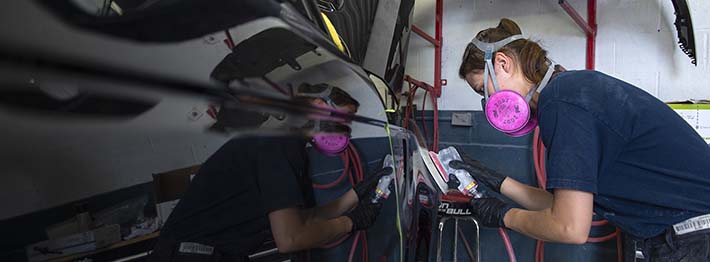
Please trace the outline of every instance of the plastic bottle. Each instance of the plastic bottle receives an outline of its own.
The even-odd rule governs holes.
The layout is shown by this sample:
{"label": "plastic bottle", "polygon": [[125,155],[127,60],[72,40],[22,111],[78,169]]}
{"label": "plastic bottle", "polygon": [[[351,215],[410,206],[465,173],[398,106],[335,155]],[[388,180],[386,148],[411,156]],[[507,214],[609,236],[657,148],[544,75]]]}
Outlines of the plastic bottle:
{"label": "plastic bottle", "polygon": [[447,174],[452,174],[460,181],[458,188],[464,195],[471,196],[475,198],[479,198],[483,195],[477,190],[478,184],[467,171],[459,169],[454,169],[449,166],[449,163],[454,160],[462,160],[461,156],[454,147],[449,147],[440,150],[438,154],[439,161],[440,161]]}
{"label": "plastic bottle", "polygon": [[388,154],[385,157],[383,163],[383,168],[390,167],[392,171],[392,173],[384,175],[380,178],[376,187],[374,195],[372,199],[372,203],[376,203],[383,199],[387,199],[390,193],[389,185],[394,178],[395,168],[394,160],[392,156]]}

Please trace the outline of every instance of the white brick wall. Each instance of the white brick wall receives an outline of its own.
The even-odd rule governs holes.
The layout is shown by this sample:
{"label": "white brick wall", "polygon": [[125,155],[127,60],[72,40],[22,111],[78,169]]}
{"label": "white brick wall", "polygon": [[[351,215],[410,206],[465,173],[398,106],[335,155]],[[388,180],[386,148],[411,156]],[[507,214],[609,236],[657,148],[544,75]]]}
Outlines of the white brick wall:
{"label": "white brick wall", "polygon": [[[695,32],[698,66],[693,66],[688,57],[678,48],[676,33],[673,23],[675,18],[671,1],[667,0],[602,0],[597,2],[597,16],[598,30],[596,56],[596,69],[636,85],[662,100],[710,99],[710,81],[704,79],[710,72],[710,55],[707,47],[710,42],[710,20],[704,15],[710,13],[710,1],[689,0]],[[481,29],[496,26],[500,18],[505,17],[513,19],[520,25],[525,36],[539,41],[549,52],[550,57],[569,69],[583,69],[585,64],[586,37],[574,22],[559,6],[555,0],[522,1],[518,0],[445,0],[443,17],[444,43],[442,58],[442,78],[449,80],[438,103],[441,110],[480,110],[480,96],[470,91],[466,83],[458,77],[458,69],[463,51],[468,41]],[[407,67],[408,74],[431,83],[433,79],[433,48],[414,34],[411,41]],[[433,35],[435,0],[417,0],[413,23]],[[586,0],[569,1],[580,14],[586,16]]]}

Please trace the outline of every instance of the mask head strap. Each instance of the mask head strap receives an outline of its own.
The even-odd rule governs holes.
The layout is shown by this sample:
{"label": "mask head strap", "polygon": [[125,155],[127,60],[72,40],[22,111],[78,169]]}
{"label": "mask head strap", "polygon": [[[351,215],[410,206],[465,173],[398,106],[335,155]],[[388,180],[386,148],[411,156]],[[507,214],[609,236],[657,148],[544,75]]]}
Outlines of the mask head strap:
{"label": "mask head strap", "polygon": [[529,93],[525,97],[527,102],[529,102],[535,92],[541,92],[546,86],[551,78],[552,75],[556,64],[554,62],[550,61],[548,68],[545,75],[542,80],[538,85],[537,87],[533,87]]}
{"label": "mask head strap", "polygon": [[491,51],[491,53],[495,52],[499,50],[506,45],[514,41],[521,39],[523,39],[522,35],[518,34],[514,35],[512,35],[504,39],[500,40],[499,41],[490,43],[484,42],[475,38],[471,40],[471,43],[475,45],[476,47],[482,51],[487,52]]}
{"label": "mask head strap", "polygon": [[324,100],[328,105],[332,107],[336,107],[336,105],[332,100],[330,97],[331,93],[332,93],[333,87],[329,85],[327,85],[326,89],[321,92],[317,93],[312,93],[298,92],[298,91],[294,94],[295,96],[308,97],[318,98]]}
{"label": "mask head strap", "polygon": [[[319,119],[314,119],[313,122],[313,127],[311,130],[314,134],[323,133],[338,133],[340,132],[326,131],[321,131],[321,125],[322,121]],[[350,126],[350,125],[340,123],[345,126]],[[344,132],[343,134],[345,134]]]}
{"label": "mask head strap", "polygon": [[[485,79],[490,74],[493,82],[493,86],[496,91],[499,91],[499,86],[496,79],[495,74],[494,68],[492,63],[493,57],[493,53],[499,50],[506,45],[512,42],[523,38],[522,35],[516,34],[496,42],[490,43],[483,42],[475,38],[470,42],[479,49],[483,51],[485,55],[484,58],[485,63],[484,72]],[[489,97],[488,90],[488,80],[484,79],[484,94],[487,99]]]}
{"label": "mask head strap", "polygon": [[314,125],[313,130],[312,128],[313,133],[320,133],[320,127],[321,121],[317,119],[314,119],[316,120],[312,120],[314,121]]}

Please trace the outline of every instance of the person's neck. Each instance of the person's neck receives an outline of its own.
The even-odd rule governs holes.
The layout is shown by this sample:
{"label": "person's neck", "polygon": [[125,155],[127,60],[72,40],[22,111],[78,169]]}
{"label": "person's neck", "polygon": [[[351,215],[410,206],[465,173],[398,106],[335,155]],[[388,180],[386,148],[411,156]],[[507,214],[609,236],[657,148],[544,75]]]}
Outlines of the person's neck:
{"label": "person's neck", "polygon": [[[526,79],[522,74],[517,74],[510,80],[510,85],[507,89],[511,90],[516,92],[525,98],[530,92],[535,92],[537,88],[537,85],[535,85],[531,82]],[[537,100],[537,93],[535,93],[529,102],[531,109],[536,110]]]}
{"label": "person's neck", "polygon": [[510,86],[508,89],[516,92],[524,97],[528,95],[536,86],[531,82],[521,75],[517,75],[511,79]]}
{"label": "person's neck", "polygon": [[537,106],[539,95],[538,91],[537,93],[536,91],[533,95],[529,104],[531,109],[534,111],[537,111]]}
{"label": "person's neck", "polygon": [[[533,111],[537,111],[537,106],[540,93],[535,90],[535,92],[532,97],[530,103],[529,103],[531,108]],[[565,71],[566,70],[562,67],[560,66],[558,67],[562,70],[555,70],[552,75],[550,81],[555,78],[558,73]],[[538,87],[536,86],[535,88],[537,89]],[[542,92],[542,90],[539,91]]]}

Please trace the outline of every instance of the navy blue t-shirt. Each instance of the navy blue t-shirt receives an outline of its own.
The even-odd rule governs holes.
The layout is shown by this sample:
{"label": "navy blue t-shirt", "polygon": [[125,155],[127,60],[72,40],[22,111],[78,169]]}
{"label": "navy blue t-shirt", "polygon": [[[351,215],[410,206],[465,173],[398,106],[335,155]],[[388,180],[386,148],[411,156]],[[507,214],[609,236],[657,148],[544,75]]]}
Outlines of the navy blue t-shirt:
{"label": "navy blue t-shirt", "polygon": [[212,246],[223,253],[238,257],[248,254],[271,237],[268,214],[273,211],[286,208],[308,208],[315,205],[311,181],[307,171],[308,160],[305,147],[306,143],[304,139],[299,137],[238,137],[227,142],[202,165],[192,181],[188,189],[172,212],[161,232],[161,237],[180,242],[184,241],[195,242]]}
{"label": "navy blue t-shirt", "polygon": [[566,71],[558,74],[541,93],[538,104],[539,122],[543,142],[547,149],[547,188],[571,189],[594,193],[594,211],[626,232],[638,238],[646,238],[658,235],[671,225],[692,217],[710,212],[710,148],[698,134],[675,112],[667,105],[644,91],[630,84],[596,71]]}

